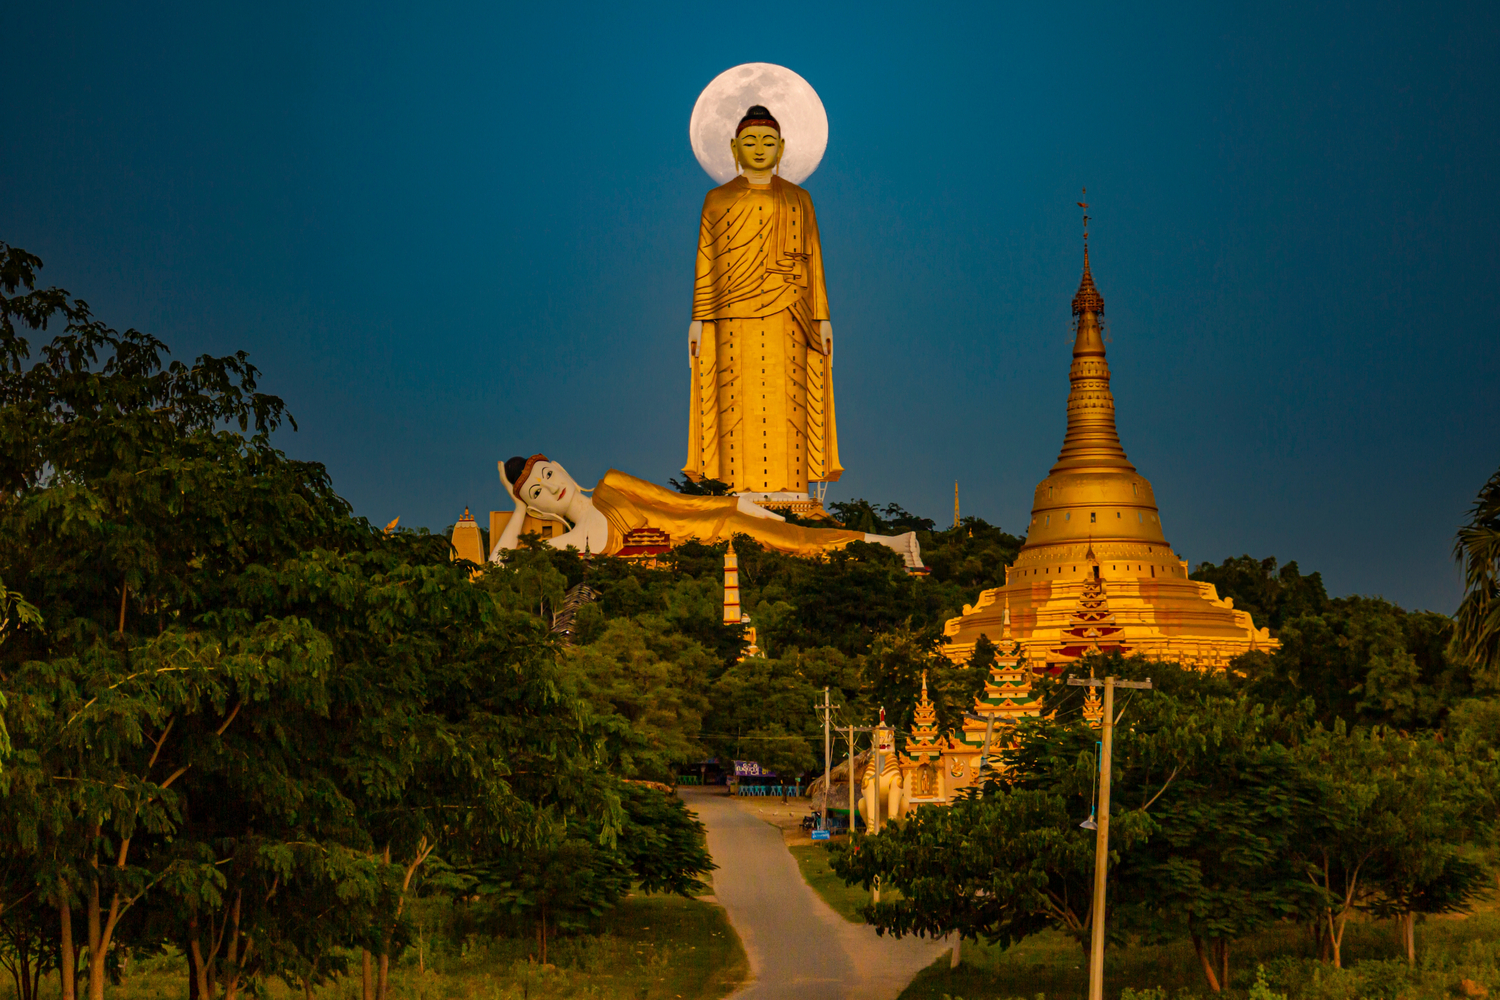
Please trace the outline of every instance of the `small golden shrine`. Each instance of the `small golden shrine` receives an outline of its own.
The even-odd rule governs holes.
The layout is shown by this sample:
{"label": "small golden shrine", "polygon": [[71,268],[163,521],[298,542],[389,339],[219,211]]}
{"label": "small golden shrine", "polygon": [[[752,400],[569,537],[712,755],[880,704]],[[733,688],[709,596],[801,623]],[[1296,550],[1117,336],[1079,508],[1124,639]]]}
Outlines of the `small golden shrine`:
{"label": "small golden shrine", "polygon": [[1128,460],[1118,437],[1102,328],[1104,303],[1090,272],[1086,217],[1082,281],[1072,301],[1075,330],[1065,437],[1058,460],[1036,489],[1026,542],[1001,587],[982,592],[977,602],[946,623],[944,654],[957,663],[968,662],[980,635],[1012,634],[1032,667],[1057,674],[1095,649],[1215,669],[1225,668],[1234,657],[1252,650],[1275,651],[1280,643],[1207,583],[1190,581],[1188,564],[1172,551],[1164,536],[1152,486]]}
{"label": "small golden shrine", "polygon": [[1030,664],[1023,654],[1021,644],[1010,635],[1008,624],[1002,620],[1002,629],[997,656],[982,696],[976,699],[973,714],[987,721],[965,720],[960,737],[961,746],[982,749],[988,721],[993,718],[992,750],[999,745],[999,734],[1008,737],[1008,732],[1022,717],[1039,717],[1042,703],[1031,691],[1035,675]]}
{"label": "small golden shrine", "polygon": [[946,800],[942,775],[942,757],[952,749],[950,742],[938,733],[936,711],[928,696],[926,671],[922,674],[922,694],[915,711],[911,736],[906,741],[906,752],[900,758],[905,802],[915,805],[926,803],[940,803]]}
{"label": "small golden shrine", "polygon": [[1011,738],[1016,721],[1024,717],[1039,717],[1043,704],[1032,692],[1033,672],[1021,653],[1019,644],[1002,633],[1003,647],[991,669],[982,695],[975,699],[972,718],[966,718],[958,735],[939,736],[935,709],[929,698],[925,671],[923,676],[922,693],[914,714],[912,732],[906,741],[906,752],[900,759],[903,789],[902,812],[923,804],[948,805],[959,791],[976,783],[980,777],[987,729],[990,737],[989,759],[985,769],[992,771],[1000,767],[999,752]]}

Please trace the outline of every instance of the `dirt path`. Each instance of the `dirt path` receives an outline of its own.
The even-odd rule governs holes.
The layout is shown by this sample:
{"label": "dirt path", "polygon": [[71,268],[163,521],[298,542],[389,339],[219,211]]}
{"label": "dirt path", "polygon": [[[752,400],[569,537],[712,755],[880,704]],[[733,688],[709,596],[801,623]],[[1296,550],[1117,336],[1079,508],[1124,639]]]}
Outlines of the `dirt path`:
{"label": "dirt path", "polygon": [[736,1000],[775,1000],[824,996],[861,1000],[893,1000],[919,971],[949,949],[947,943],[911,938],[900,940],[878,937],[872,928],[842,920],[802,879],[795,860],[786,848],[782,831],[756,815],[753,810],[713,789],[681,788],[681,795],[707,827],[709,848],[718,867],[714,874],[715,894],[742,940],[750,962],[751,980],[734,996]]}

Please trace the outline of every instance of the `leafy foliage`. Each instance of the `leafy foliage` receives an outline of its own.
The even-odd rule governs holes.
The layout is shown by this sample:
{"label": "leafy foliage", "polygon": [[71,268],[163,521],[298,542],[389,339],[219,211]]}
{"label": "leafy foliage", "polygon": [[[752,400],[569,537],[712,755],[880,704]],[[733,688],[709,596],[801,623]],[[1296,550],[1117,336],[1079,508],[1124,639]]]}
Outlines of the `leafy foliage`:
{"label": "leafy foliage", "polygon": [[1470,664],[1490,688],[1500,686],[1500,471],[1496,471],[1482,488],[1471,510],[1469,522],[1460,529],[1455,544],[1454,556],[1463,566],[1466,592],[1455,616],[1456,627],[1453,642],[1454,654]]}
{"label": "leafy foliage", "polygon": [[1214,584],[1220,598],[1232,598],[1237,609],[1250,613],[1256,626],[1279,631],[1288,620],[1304,616],[1321,614],[1328,608],[1329,600],[1320,574],[1316,572],[1303,577],[1295,560],[1279,567],[1275,557],[1258,560],[1248,555],[1226,559],[1222,564],[1201,563],[1191,575],[1191,579]]}
{"label": "leafy foliage", "polygon": [[[1359,909],[1400,917],[1469,907],[1490,877],[1480,855],[1464,846],[1488,828],[1484,818],[1498,786],[1493,757],[1460,756],[1434,736],[1325,726],[1299,712],[1264,707],[1223,677],[1207,677],[1170,665],[1112,658],[1094,669],[1127,678],[1148,672],[1160,682],[1153,692],[1116,704],[1124,719],[1115,732],[1110,830],[1110,940],[1191,938],[1210,987],[1217,992],[1227,974],[1231,943],[1281,921],[1309,921],[1336,965],[1348,918]],[[1083,942],[1090,930],[1094,835],[1078,827],[1091,805],[1096,733],[1083,724],[1059,690],[1055,716],[1022,721],[1005,751],[1002,776],[950,808],[922,807],[904,821],[833,852],[833,869],[850,882],[894,888],[900,896],[865,908],[865,917],[882,932],[936,936],[951,932],[1008,945],[1050,926]]]}
{"label": "leafy foliage", "polygon": [[[566,577],[548,556],[471,579],[444,539],[419,532],[386,533],[353,516],[319,464],[291,460],[270,444],[271,432],[290,421],[280,400],[256,391],[259,374],[243,354],[178,363],[148,334],[110,329],[64,291],[35,289],[36,258],[0,244],[0,579],[0,695],[7,755],[0,785],[0,946],[23,994],[41,966],[61,966],[66,994],[85,955],[88,996],[98,1000],[122,954],[174,943],[189,957],[192,996],[233,995],[272,975],[307,989],[345,971],[345,948],[377,956],[382,997],[389,960],[406,942],[405,902],[430,858],[477,868],[562,847],[605,859],[592,899],[606,906],[635,878],[667,891],[690,892],[709,865],[700,828],[677,807],[642,804],[620,773],[598,766],[640,753],[641,739],[613,707],[594,709],[561,661],[545,617]],[[28,333],[60,326],[32,365]],[[525,890],[543,901],[552,890],[540,883]]]}

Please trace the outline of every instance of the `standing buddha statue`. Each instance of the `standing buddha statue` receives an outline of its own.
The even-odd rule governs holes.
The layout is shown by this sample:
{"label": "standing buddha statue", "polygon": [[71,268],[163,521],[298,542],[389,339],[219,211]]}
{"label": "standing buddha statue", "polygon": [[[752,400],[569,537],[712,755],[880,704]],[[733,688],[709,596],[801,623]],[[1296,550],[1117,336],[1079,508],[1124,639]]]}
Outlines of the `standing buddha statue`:
{"label": "standing buddha statue", "polygon": [[767,109],[756,104],[742,118],[730,145],[741,174],[706,195],[702,212],[689,339],[692,386],[688,456],[683,472],[692,480],[715,479],[729,484],[734,492],[771,500],[805,500],[810,482],[837,481],[843,470],[839,462],[831,372],[832,335],[817,226],[811,199],[805,190],[775,175],[785,148],[778,123]]}

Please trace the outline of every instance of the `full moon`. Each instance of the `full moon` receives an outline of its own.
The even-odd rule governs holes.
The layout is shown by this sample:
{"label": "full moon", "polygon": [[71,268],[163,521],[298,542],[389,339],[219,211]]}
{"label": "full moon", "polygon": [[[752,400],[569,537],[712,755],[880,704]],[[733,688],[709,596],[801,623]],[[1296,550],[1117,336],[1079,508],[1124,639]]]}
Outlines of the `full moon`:
{"label": "full moon", "polygon": [[786,148],[779,170],[781,177],[800,185],[819,165],[827,146],[828,124],[825,109],[816,92],[799,74],[779,65],[756,62],[738,65],[716,76],[701,93],[694,106],[689,127],[690,144],[699,163],[717,183],[726,183],[738,174],[730,149],[735,128],[749,107],[758,103],[767,108],[779,123]]}

